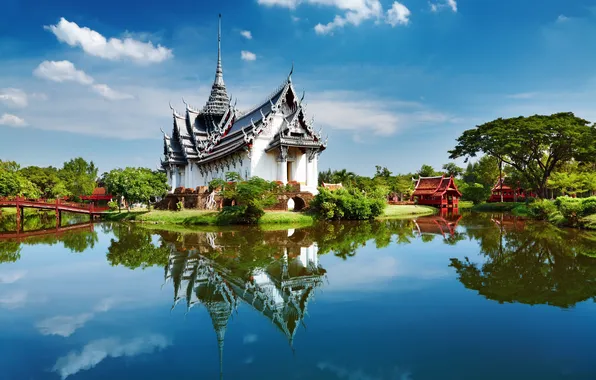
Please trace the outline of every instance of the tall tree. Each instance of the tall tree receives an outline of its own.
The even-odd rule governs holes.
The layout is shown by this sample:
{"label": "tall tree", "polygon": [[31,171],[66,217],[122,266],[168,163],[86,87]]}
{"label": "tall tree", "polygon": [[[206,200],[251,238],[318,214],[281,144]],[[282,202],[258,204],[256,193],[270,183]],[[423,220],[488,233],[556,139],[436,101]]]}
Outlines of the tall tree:
{"label": "tall tree", "polygon": [[447,163],[442,166],[442,168],[446,173],[447,175],[452,176],[455,178],[460,176],[465,172],[462,168],[458,166],[454,163]]}
{"label": "tall tree", "polygon": [[79,157],[64,163],[63,167],[59,172],[59,176],[64,182],[66,187],[71,194],[75,196],[86,195],[90,195],[93,191],[96,185],[98,171],[93,162],[88,162],[82,158]]}
{"label": "tall tree", "polygon": [[474,157],[480,153],[489,155],[519,170],[533,186],[541,197],[546,197],[547,183],[549,177],[558,164],[573,159],[580,161],[594,162],[596,158],[596,128],[587,121],[577,117],[572,113],[560,113],[547,116],[539,115],[506,119],[501,118],[481,125],[466,131],[457,139],[458,143],[454,149],[449,151],[451,160],[461,157]]}
{"label": "tall tree", "polygon": [[163,196],[168,190],[166,174],[145,168],[136,168],[128,167],[124,169],[115,169],[104,175],[103,180],[107,188],[108,192],[123,197],[129,205],[136,202],[141,202],[147,204],[150,208],[150,202],[152,198]]}
{"label": "tall tree", "polygon": [[420,167],[422,168],[416,173],[421,177],[430,177],[435,176],[438,174],[437,173],[432,166],[424,164]]}

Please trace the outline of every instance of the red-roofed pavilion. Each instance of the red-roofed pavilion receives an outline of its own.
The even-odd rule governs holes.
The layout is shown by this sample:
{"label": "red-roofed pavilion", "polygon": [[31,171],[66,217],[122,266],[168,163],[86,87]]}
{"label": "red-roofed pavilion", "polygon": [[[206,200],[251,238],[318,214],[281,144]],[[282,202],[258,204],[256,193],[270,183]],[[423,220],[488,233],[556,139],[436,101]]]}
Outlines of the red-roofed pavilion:
{"label": "red-roofed pavilion", "polygon": [[416,182],[415,190],[412,195],[412,200],[416,200],[418,205],[427,205],[441,208],[445,207],[452,208],[458,208],[459,199],[461,195],[454,181],[453,177],[447,177],[443,176],[431,177],[420,177]]}

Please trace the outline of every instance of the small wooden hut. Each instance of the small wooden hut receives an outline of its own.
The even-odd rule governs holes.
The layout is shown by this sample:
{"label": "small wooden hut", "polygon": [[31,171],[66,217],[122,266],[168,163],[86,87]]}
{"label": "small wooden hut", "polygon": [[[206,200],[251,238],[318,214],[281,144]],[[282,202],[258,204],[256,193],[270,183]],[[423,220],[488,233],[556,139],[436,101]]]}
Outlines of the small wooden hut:
{"label": "small wooden hut", "polygon": [[444,176],[430,177],[419,177],[416,181],[415,189],[411,199],[416,201],[417,204],[422,205],[427,205],[442,208],[458,208],[459,199],[461,195],[454,181],[453,177],[448,177]]}

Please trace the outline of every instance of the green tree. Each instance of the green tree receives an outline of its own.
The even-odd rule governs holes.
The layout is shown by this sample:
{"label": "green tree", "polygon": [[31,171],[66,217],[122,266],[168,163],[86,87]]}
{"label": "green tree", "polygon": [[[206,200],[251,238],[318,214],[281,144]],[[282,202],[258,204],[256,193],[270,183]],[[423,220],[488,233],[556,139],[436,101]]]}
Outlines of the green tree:
{"label": "green tree", "polygon": [[464,170],[460,167],[458,166],[454,163],[447,163],[442,166],[442,168],[446,173],[447,175],[452,176],[456,178],[460,176],[464,173]]}
{"label": "green tree", "polygon": [[[35,184],[40,191],[42,196],[46,198],[53,198],[58,196],[69,195],[65,193],[64,195],[66,187],[58,175],[58,170],[52,166],[45,168],[34,166],[31,166],[20,169],[19,173],[34,184]],[[61,194],[56,195],[54,190],[58,190]]]}
{"label": "green tree", "polygon": [[168,189],[166,173],[155,171],[145,168],[136,168],[128,167],[124,169],[115,169],[103,175],[103,180],[108,191],[112,194],[123,197],[129,206],[133,203],[137,202],[146,203],[150,208],[150,203],[152,199],[165,195]]}
{"label": "green tree", "polygon": [[462,194],[462,199],[467,201],[471,201],[475,204],[481,203],[487,200],[490,196],[491,192],[491,188],[478,183],[473,183],[471,184],[465,183],[458,188]]}
{"label": "green tree", "polygon": [[458,143],[454,149],[449,151],[451,160],[461,157],[475,157],[479,152],[491,156],[506,164],[511,165],[522,173],[537,191],[541,197],[546,197],[547,181],[553,171],[560,163],[575,159],[580,162],[594,162],[596,158],[596,128],[587,121],[577,117],[572,113],[560,113],[547,116],[537,115],[529,117],[521,117],[506,119],[501,118],[481,125],[466,131],[457,139]]}
{"label": "green tree", "polygon": [[243,181],[237,173],[231,172],[226,175],[227,182],[221,179],[217,179],[210,182],[210,189],[221,189],[224,198],[233,201],[236,205],[224,207],[218,217],[220,224],[233,223],[255,224],[264,214],[264,209],[273,206],[277,201],[276,195],[279,190],[279,186],[274,182],[267,181],[258,177],[253,177],[247,181]]}
{"label": "green tree", "polygon": [[90,195],[96,187],[97,173],[97,169],[92,161],[88,162],[82,158],[78,157],[63,164],[63,168],[59,170],[58,175],[64,182],[67,189],[73,196]]}
{"label": "green tree", "polygon": [[429,165],[423,164],[421,168],[417,173],[420,177],[432,177],[437,175],[438,174],[434,169],[433,167]]}

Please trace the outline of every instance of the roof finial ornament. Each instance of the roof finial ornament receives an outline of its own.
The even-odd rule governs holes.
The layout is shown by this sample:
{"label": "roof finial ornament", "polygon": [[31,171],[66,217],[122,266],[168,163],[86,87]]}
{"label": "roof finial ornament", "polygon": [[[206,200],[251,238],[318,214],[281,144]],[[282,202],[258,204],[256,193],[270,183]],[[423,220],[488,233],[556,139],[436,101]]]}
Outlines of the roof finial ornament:
{"label": "roof finial ornament", "polygon": [[304,99],[305,97],[305,92],[303,89],[303,93],[302,96],[300,100],[300,102],[301,104]]}
{"label": "roof finial ornament", "polygon": [[291,82],[291,75],[293,74],[294,68],[294,61],[292,61],[291,71],[290,72],[288,76],[288,82]]}
{"label": "roof finial ornament", "polygon": [[188,108],[188,104],[185,100],[184,97],[182,97],[182,101]]}
{"label": "roof finial ornament", "polygon": [[171,101],[169,101],[169,106],[172,111],[175,111],[171,103]]}

